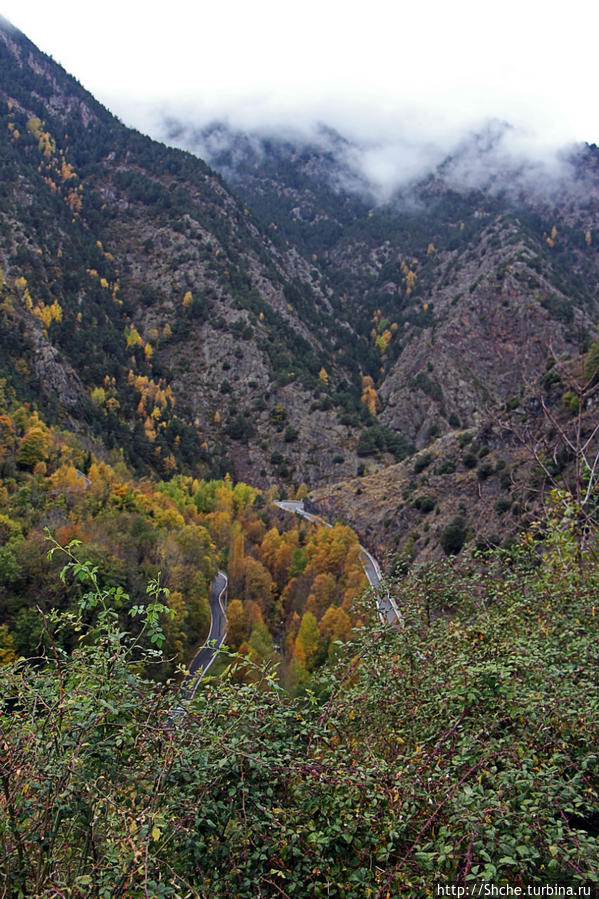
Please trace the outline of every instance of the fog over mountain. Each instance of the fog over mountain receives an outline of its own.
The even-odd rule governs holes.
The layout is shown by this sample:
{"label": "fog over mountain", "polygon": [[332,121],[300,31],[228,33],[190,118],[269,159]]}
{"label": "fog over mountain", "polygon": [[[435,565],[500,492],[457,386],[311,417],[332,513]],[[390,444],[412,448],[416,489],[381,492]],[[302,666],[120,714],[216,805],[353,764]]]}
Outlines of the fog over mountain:
{"label": "fog over mountain", "polygon": [[516,197],[523,191],[545,202],[562,201],[572,191],[581,191],[580,181],[574,186],[576,161],[584,145],[556,141],[537,130],[495,119],[482,120],[466,127],[461,122],[454,125],[406,114],[405,119],[390,116],[386,123],[378,116],[366,115],[363,122],[349,118],[338,127],[299,115],[294,119],[283,114],[277,121],[251,117],[249,112],[204,121],[201,112],[184,111],[172,112],[154,108],[147,119],[148,130],[166,143],[194,152],[234,182],[238,164],[253,157],[256,164],[261,163],[275,145],[299,152],[307,151],[329,160],[329,184],[334,189],[358,195],[377,205],[402,195],[407,201],[410,186],[432,175],[442,180],[446,186],[458,190],[476,189]]}
{"label": "fog over mountain", "polygon": [[[34,0],[6,0],[2,12],[71,72],[125,123],[157,138],[176,143],[215,160],[214,122],[251,137],[255,151],[264,138],[281,138],[334,153],[338,169],[336,186],[367,194],[371,202],[385,202],[399,189],[435,171],[442,163],[444,182],[460,187],[483,186],[502,191],[504,180],[512,191],[532,186],[548,198],[569,173],[561,148],[578,142],[598,140],[599,120],[594,96],[596,12],[580,0],[570,2],[567,15],[536,0],[524,5],[513,0],[483,9],[471,0],[395,7],[378,0],[364,6],[331,0],[327,5],[310,0],[299,9],[261,0],[249,5],[235,0],[226,5],[152,4],[143,16],[134,4],[104,3],[101,15],[70,0],[60,0],[46,9]],[[344,139],[331,143],[331,129]]]}

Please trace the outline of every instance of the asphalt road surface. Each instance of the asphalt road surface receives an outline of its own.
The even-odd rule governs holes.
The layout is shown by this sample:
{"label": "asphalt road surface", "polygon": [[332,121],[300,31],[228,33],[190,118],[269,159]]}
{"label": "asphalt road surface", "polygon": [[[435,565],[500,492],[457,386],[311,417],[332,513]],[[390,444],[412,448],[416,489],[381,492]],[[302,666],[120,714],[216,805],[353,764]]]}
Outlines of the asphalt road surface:
{"label": "asphalt road surface", "polygon": [[219,571],[211,585],[209,598],[211,614],[211,624],[209,634],[204,644],[195,655],[189,667],[190,674],[185,677],[180,688],[180,699],[192,699],[199,682],[214,660],[226,636],[227,622],[225,610],[227,599],[228,578],[224,572]]}

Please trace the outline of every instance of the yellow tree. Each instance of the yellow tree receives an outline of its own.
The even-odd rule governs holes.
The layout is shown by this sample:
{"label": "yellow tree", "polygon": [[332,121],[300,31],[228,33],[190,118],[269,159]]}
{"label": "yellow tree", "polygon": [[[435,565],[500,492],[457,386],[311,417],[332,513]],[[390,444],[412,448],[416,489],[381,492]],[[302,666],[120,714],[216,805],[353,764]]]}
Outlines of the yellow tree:
{"label": "yellow tree", "polygon": [[228,574],[230,581],[230,588],[233,594],[238,595],[242,593],[245,573],[245,538],[241,526],[239,522],[234,522],[231,527],[229,547]]}
{"label": "yellow tree", "polygon": [[318,623],[315,616],[307,610],[302,617],[299,629],[295,640],[294,651],[294,659],[303,665],[308,671],[312,670],[319,645],[320,639],[320,631]]}
{"label": "yellow tree", "polygon": [[248,619],[241,600],[235,599],[229,602],[227,609],[227,644],[234,650],[238,649],[247,637],[248,633]]}
{"label": "yellow tree", "polygon": [[253,504],[256,494],[256,490],[252,487],[242,482],[238,482],[233,489],[233,507],[236,515],[239,515],[247,511]]}
{"label": "yellow tree", "polygon": [[64,464],[51,476],[50,480],[55,491],[66,498],[68,505],[71,506],[79,499],[84,496],[87,488],[87,482],[85,478],[80,475],[72,464]]}
{"label": "yellow tree", "polygon": [[0,627],[0,665],[7,665],[13,663],[17,658],[17,650],[12,636],[6,624],[2,624]]}
{"label": "yellow tree", "polygon": [[17,453],[17,459],[18,463],[26,467],[33,468],[37,462],[44,461],[48,454],[49,434],[48,430],[41,422],[32,426],[24,435],[20,441]]}
{"label": "yellow tree", "polygon": [[244,596],[246,600],[255,600],[260,602],[265,609],[269,609],[272,599],[274,586],[269,571],[257,560],[249,556],[245,560]]}
{"label": "yellow tree", "polygon": [[338,599],[337,583],[333,575],[329,572],[321,572],[315,578],[312,584],[311,590],[306,603],[306,608],[313,612],[319,618],[325,609]]}
{"label": "yellow tree", "polygon": [[11,418],[6,414],[0,414],[0,462],[13,455],[16,443],[15,427]]}
{"label": "yellow tree", "polygon": [[369,376],[362,375],[362,390],[361,401],[368,409],[372,415],[376,415],[376,414],[380,407],[380,403],[374,384],[373,379]]}
{"label": "yellow tree", "polygon": [[231,525],[231,512],[226,510],[219,509],[209,514],[206,519],[210,532],[217,546],[221,549],[225,548],[228,542]]}
{"label": "yellow tree", "polygon": [[305,483],[303,481],[297,488],[295,498],[297,501],[301,501],[305,499],[308,494],[308,489]]}
{"label": "yellow tree", "polygon": [[249,627],[253,627],[257,623],[263,623],[262,606],[258,600],[247,600],[244,605],[244,609],[247,616],[248,624]]}
{"label": "yellow tree", "polygon": [[348,641],[350,637],[352,627],[350,618],[346,611],[340,607],[330,606],[325,613],[320,623],[320,628],[322,633],[328,635],[332,641],[337,640]]}

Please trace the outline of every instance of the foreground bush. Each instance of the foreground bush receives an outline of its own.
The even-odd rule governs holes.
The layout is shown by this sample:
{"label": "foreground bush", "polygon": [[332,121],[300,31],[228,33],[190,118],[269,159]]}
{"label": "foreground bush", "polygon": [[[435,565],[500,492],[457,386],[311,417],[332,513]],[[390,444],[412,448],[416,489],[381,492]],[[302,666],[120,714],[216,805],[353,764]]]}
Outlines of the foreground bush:
{"label": "foreground bush", "polygon": [[[82,603],[102,610],[90,629],[74,616],[47,620],[45,659],[3,667],[0,674],[0,876],[5,896],[347,897],[428,895],[436,883],[583,884],[598,882],[598,849],[592,826],[599,813],[597,600],[599,573],[591,562],[584,568],[562,546],[549,546],[544,560],[532,544],[507,558],[497,554],[475,564],[467,559],[420,572],[395,587],[404,614],[403,627],[382,630],[374,624],[360,632],[335,669],[322,669],[303,696],[291,700],[267,669],[250,684],[237,684],[233,668],[218,679],[205,679],[186,715],[170,714],[177,701],[173,689],[141,678],[139,660],[152,661],[119,628],[108,599],[94,583]],[[53,649],[52,632],[65,627],[80,629],[79,648],[68,657]],[[149,609],[139,611],[159,646],[158,593],[153,591]],[[67,577],[91,578],[90,568],[71,563]]]}

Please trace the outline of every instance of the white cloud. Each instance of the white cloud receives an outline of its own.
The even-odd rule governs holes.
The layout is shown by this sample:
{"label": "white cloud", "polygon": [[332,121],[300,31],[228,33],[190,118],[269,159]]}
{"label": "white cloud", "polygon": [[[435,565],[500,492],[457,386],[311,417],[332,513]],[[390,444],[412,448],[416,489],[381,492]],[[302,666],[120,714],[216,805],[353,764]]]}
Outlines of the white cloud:
{"label": "white cloud", "polygon": [[292,127],[309,131],[316,121],[325,121],[361,144],[360,166],[382,193],[437,160],[441,151],[457,146],[462,134],[492,117],[515,125],[509,139],[518,152],[546,157],[566,141],[599,141],[599,105],[595,100],[596,38],[599,9],[585,0],[571,0],[566,9],[554,0],[505,0],[500,4],[468,0],[431,0],[426,4],[390,3],[386,0],[306,0],[298,5],[274,0],[223,0],[219,3],[104,0],[102,4],[82,4],[77,0],[56,0],[48,5],[36,0],[5,0],[3,13],[43,49],[59,61],[126,122],[156,135],[164,109],[198,125],[223,117],[239,128]]}

